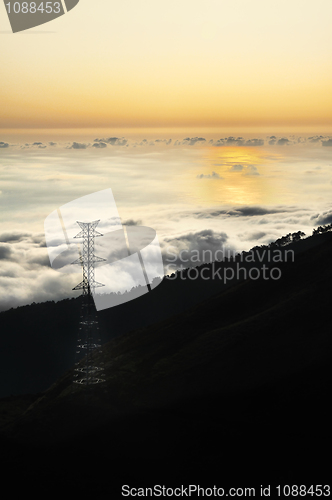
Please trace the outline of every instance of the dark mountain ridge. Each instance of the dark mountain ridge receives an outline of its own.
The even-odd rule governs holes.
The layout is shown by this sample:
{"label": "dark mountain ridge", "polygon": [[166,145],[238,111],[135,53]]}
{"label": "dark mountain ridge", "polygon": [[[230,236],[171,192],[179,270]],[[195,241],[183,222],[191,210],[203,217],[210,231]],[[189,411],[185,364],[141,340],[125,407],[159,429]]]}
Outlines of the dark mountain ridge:
{"label": "dark mountain ridge", "polygon": [[[80,297],[76,299],[66,299],[56,303],[49,302],[16,308],[0,313],[1,338],[2,346],[0,354],[0,362],[4,376],[0,378],[0,398],[16,394],[30,394],[44,391],[74,363],[75,349],[79,323],[80,305]],[[197,279],[191,279],[187,276],[188,270],[184,270],[171,277],[173,279],[165,279],[152,292],[125,303],[98,313],[98,319],[100,324],[102,341],[104,343],[124,333],[147,326],[171,317],[214,295],[223,291],[245,279],[243,270],[238,278],[229,279],[226,283],[218,277],[217,271],[227,267],[235,270],[237,265],[248,270],[256,266],[260,268],[264,265],[279,267],[279,263],[269,263],[267,251],[278,251],[282,255],[291,250],[296,255],[322,244],[323,240],[331,238],[331,232],[292,242],[285,237],[285,242],[281,239],[275,243],[264,247],[255,247],[252,252],[255,257],[255,261],[245,259],[251,252],[245,252],[234,260],[202,264],[196,267],[199,273]],[[124,295],[130,297],[138,292],[134,290]],[[200,272],[205,268],[203,278]]]}
{"label": "dark mountain ridge", "polygon": [[[330,372],[332,349],[330,304],[332,269],[330,258],[332,250],[332,233],[327,233],[296,243],[299,249],[293,262],[279,263],[282,274],[279,280],[241,280],[185,310],[153,325],[147,325],[116,337],[104,345],[100,358],[105,364],[106,382],[91,391],[73,390],[71,369],[67,372],[23,413],[2,428],[3,449],[7,451],[6,467],[15,469],[20,464],[26,468],[25,482],[30,483],[38,471],[40,490],[50,486],[97,498],[105,498],[111,494],[120,499],[122,483],[141,486],[192,484],[247,487],[262,484],[325,484],[329,482],[330,469],[326,454],[332,443],[330,396],[332,377]],[[164,291],[161,284],[151,295],[150,299]],[[81,477],[87,463],[89,478]],[[174,282],[164,283],[175,291]],[[54,484],[54,470],[58,478]]]}

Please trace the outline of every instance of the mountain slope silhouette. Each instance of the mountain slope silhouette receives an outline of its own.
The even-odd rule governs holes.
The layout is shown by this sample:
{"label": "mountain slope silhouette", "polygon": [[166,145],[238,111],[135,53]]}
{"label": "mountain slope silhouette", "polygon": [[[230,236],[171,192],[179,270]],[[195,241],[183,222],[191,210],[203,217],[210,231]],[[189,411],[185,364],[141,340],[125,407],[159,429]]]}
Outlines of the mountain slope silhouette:
{"label": "mountain slope silhouette", "polygon": [[[72,371],[68,371],[25,412],[2,427],[3,449],[7,451],[6,468],[25,464],[24,484],[30,484],[37,469],[39,489],[48,488],[51,483],[57,488],[102,498],[111,493],[121,498],[121,484],[152,486],[156,484],[177,485],[192,484],[246,487],[263,484],[327,484],[330,473],[325,451],[331,446],[331,412],[329,402],[332,381],[330,370],[332,352],[330,303],[332,270],[330,259],[332,248],[332,234],[326,234],[304,242],[294,262],[281,265],[282,278],[276,281],[250,280],[242,281],[163,321],[120,335],[104,345],[101,357],[105,364],[106,382],[91,391],[72,391]],[[82,477],[86,465],[89,478]]]}

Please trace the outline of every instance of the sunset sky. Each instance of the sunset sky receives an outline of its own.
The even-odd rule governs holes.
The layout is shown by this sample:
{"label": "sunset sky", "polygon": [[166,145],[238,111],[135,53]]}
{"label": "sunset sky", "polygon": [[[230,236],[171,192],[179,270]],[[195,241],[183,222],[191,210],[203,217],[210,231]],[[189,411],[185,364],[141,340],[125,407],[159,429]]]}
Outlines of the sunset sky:
{"label": "sunset sky", "polygon": [[3,129],[31,128],[106,127],[151,127],[190,126],[201,127],[246,126],[323,127],[325,132],[331,127],[332,45],[332,3],[328,0],[281,0],[274,2],[263,0],[208,0],[203,3],[197,0],[124,0],[117,2],[106,0],[90,1],[82,0],[71,12],[47,24],[15,35],[11,34],[4,4],[0,8],[1,52],[1,92],[0,125]]}

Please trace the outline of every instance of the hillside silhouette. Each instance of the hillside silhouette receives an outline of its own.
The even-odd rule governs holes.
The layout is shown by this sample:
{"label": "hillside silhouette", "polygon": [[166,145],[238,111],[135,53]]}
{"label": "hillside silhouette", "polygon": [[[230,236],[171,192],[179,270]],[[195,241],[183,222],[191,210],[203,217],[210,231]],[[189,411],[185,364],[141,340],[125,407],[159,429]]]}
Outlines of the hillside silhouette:
{"label": "hillside silhouette", "polygon": [[[39,393],[45,391],[56,379],[73,366],[75,359],[75,348],[78,334],[81,298],[67,299],[57,302],[50,301],[12,309],[0,313],[0,326],[3,333],[0,354],[0,363],[4,376],[0,378],[0,398],[14,395]],[[280,265],[269,263],[264,251],[276,249],[282,253],[292,250],[298,255],[305,250],[320,244],[324,238],[330,238],[331,232],[302,240],[295,236],[295,241],[288,235],[267,246],[256,247],[249,252],[238,254],[235,260],[226,259],[222,262],[200,264],[197,269],[200,273],[202,268],[206,268],[202,278],[201,274],[195,279],[187,278],[188,269],[183,270],[166,279],[150,293],[141,296],[139,287],[124,294],[113,294],[112,300],[113,304],[128,301],[115,307],[98,312],[102,344],[124,333],[156,323],[182,312],[196,304],[244,280],[244,273],[225,282],[218,278],[217,271],[226,267],[234,269],[241,258],[241,267],[248,269],[265,265]],[[245,256],[258,251],[260,258],[246,263]],[[214,272],[217,276],[212,280]]]}
{"label": "hillside silhouette", "polygon": [[[52,491],[66,491],[84,498],[121,498],[121,485],[141,486],[194,484],[246,487],[263,484],[328,484],[331,469],[325,452],[331,447],[331,411],[330,407],[332,342],[331,337],[332,318],[330,314],[332,232],[321,232],[304,240],[286,242],[285,248],[294,248],[295,261],[277,264],[283,272],[279,280],[236,280],[226,285],[216,281],[165,280],[150,294],[98,314],[103,331],[112,337],[104,346],[98,360],[105,363],[106,382],[88,391],[81,388],[73,390],[71,368],[66,371],[49,389],[37,395],[5,399],[6,409],[12,412],[1,428],[6,471],[20,470],[26,487],[34,487],[34,492],[41,495],[52,485]],[[73,316],[66,328],[74,328],[80,300],[70,300],[52,304],[40,304],[3,313],[2,317],[13,319],[23,313],[31,341],[35,341],[36,313],[45,308],[43,323],[59,320],[52,328],[53,333]]]}

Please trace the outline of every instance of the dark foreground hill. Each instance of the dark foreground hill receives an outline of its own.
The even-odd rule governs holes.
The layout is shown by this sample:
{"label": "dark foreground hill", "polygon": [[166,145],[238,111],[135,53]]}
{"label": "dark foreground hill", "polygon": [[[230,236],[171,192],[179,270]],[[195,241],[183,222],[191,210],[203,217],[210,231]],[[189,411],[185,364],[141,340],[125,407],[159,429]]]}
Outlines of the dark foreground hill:
{"label": "dark foreground hill", "polygon": [[[75,347],[78,333],[80,310],[80,297],[76,299],[67,299],[54,303],[53,301],[16,308],[0,313],[0,332],[1,338],[0,361],[0,398],[24,394],[33,394],[45,391],[51,385],[68,369],[73,366],[75,359]],[[98,317],[103,343],[130,331],[143,328],[176,315],[212,296],[222,292],[245,279],[244,269],[248,270],[253,267],[280,265],[269,261],[267,247],[260,247],[253,263],[245,254],[239,265],[242,269],[238,276],[236,270],[237,262],[231,261],[204,264],[197,268],[199,276],[195,275],[196,269],[191,269],[189,276],[186,270],[171,279],[164,279],[161,284],[151,292],[117,306],[98,312]],[[296,256],[332,238],[330,232],[292,243],[288,242],[285,247],[276,247],[281,254],[293,250]],[[133,299],[140,291],[133,290],[126,294],[113,297],[113,303],[129,298]],[[230,269],[226,280],[222,271],[225,266]],[[233,269],[235,278],[230,279]]]}
{"label": "dark foreground hill", "polygon": [[331,264],[332,238],[328,234],[314,246],[298,254],[294,263],[281,264],[282,276],[279,280],[245,280],[168,319],[115,338],[105,345],[101,357],[105,364],[106,382],[89,391],[72,390],[72,374],[70,370],[47,391],[34,400],[28,410],[17,418],[8,419],[2,430],[3,471],[8,479],[14,477],[13,490],[33,491],[35,498],[47,498],[52,493],[70,493],[77,498],[121,498],[121,486],[125,484],[132,487],[161,485],[174,486],[193,484],[208,487],[257,487],[256,496],[260,485],[328,484],[330,477],[329,451],[332,443],[332,411],[330,406],[332,346],[331,288],[332,268]]}

